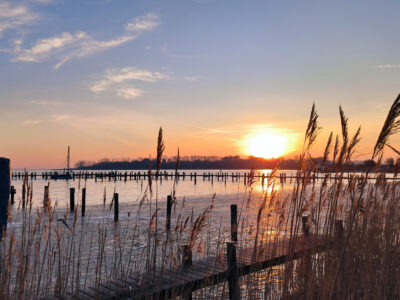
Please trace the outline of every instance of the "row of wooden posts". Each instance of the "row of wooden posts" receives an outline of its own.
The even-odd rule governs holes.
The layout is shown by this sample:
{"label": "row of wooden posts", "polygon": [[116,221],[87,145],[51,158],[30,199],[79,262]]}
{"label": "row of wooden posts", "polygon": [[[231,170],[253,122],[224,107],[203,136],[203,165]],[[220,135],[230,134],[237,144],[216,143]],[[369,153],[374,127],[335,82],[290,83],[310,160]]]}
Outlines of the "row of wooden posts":
{"label": "row of wooden posts", "polygon": [[[184,172],[172,172],[162,171],[157,176],[156,172],[152,172],[151,175],[154,179],[163,178],[183,177],[182,178],[190,177],[191,179],[199,177],[208,178],[245,178],[251,177],[256,178],[268,178],[270,174],[255,174],[235,172],[220,172],[216,173],[212,172],[201,172],[203,173],[192,172],[188,173]],[[104,172],[71,172],[72,179],[106,179],[113,180],[136,179],[146,178],[150,175],[148,171],[127,172],[129,171],[121,172],[116,171]],[[12,172],[11,178],[16,179],[24,179],[26,175],[31,179],[36,179],[40,178],[45,179],[50,179],[56,172],[45,172],[39,173],[35,172]],[[285,178],[289,177],[284,173],[280,173],[279,177]]]}
{"label": "row of wooden posts", "polygon": [[[227,179],[232,179],[232,182],[243,179],[243,183],[246,184],[250,183],[253,179],[261,179],[262,184],[271,177],[270,173],[255,174],[250,173],[230,172],[220,172],[216,173],[210,172],[203,172],[199,173],[195,172],[191,172],[188,174],[185,172],[170,172],[164,171],[157,175],[155,172],[151,172],[152,179],[159,180],[171,178],[172,179],[176,178],[176,180],[189,178],[196,184],[198,178],[202,178],[204,182],[207,179],[213,183],[214,179],[227,181]],[[100,179],[102,183],[104,180],[113,181],[121,180],[122,181],[147,179],[150,175],[148,171],[124,172],[113,171],[107,172],[97,172],[82,171],[78,172],[71,172],[72,180],[81,179],[87,180],[90,179],[94,179],[96,183]],[[311,173],[313,174],[307,175],[310,180],[314,182],[318,180],[336,180],[340,178],[345,179],[349,181],[355,178],[361,179],[362,176],[355,174],[342,175],[334,173]],[[44,172],[40,173],[34,172],[12,172],[11,177],[13,179],[23,179],[27,177],[31,179],[31,180],[41,178],[45,180],[50,180],[55,172]],[[280,173],[274,176],[282,183],[285,183],[289,180],[299,180],[303,177],[295,174]],[[400,177],[389,177],[384,179],[400,179]],[[377,177],[369,177],[369,179],[378,179]],[[381,180],[382,175],[379,178]]]}

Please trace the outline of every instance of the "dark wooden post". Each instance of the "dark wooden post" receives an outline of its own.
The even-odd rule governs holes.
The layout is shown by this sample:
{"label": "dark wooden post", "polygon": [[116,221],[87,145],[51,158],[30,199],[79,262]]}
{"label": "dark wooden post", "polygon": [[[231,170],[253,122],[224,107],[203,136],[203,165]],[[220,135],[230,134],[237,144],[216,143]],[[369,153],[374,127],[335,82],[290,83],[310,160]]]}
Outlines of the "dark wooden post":
{"label": "dark wooden post", "polygon": [[173,196],[169,195],[167,197],[167,204],[166,221],[166,228],[168,232],[170,230],[171,220],[172,203],[172,197]]}
{"label": "dark wooden post", "polygon": [[86,200],[86,188],[82,188],[82,197],[81,212],[83,218],[85,216]]}
{"label": "dark wooden post", "polygon": [[188,245],[184,245],[183,247],[183,251],[182,262],[183,266],[186,267],[192,265],[192,252]]}
{"label": "dark wooden post", "polygon": [[229,243],[228,241],[227,246],[227,255],[228,273],[229,295],[229,299],[232,300],[239,300],[240,298],[240,290],[238,276],[236,258],[236,247],[234,243]]}
{"label": "dark wooden post", "polygon": [[3,231],[5,232],[7,227],[8,217],[8,205],[10,193],[10,181],[11,183],[10,175],[11,177],[10,168],[10,160],[6,158],[0,158],[0,241],[3,235]]}
{"label": "dark wooden post", "polygon": [[310,231],[309,216],[302,216],[302,229],[305,236],[309,236],[310,235]]}
{"label": "dark wooden post", "polygon": [[75,207],[75,188],[70,188],[70,211],[73,212]]}
{"label": "dark wooden post", "polygon": [[47,201],[49,197],[49,186],[47,185],[48,186],[44,186],[44,201]]}
{"label": "dark wooden post", "polygon": [[16,188],[15,190],[14,186],[11,186],[10,192],[11,198],[11,204],[14,204],[15,200],[14,202],[14,197],[16,193]]}
{"label": "dark wooden post", "polygon": [[344,229],[343,225],[343,221],[341,220],[335,220],[334,235],[336,239],[341,240],[343,237]]}
{"label": "dark wooden post", "polygon": [[232,204],[231,207],[231,238],[233,242],[237,242],[238,238],[237,237],[237,227],[238,229],[237,220],[237,206],[236,204]]}
{"label": "dark wooden post", "polygon": [[23,178],[22,191],[22,208],[25,208],[26,196],[26,184],[25,177],[23,177],[24,179]]}
{"label": "dark wooden post", "polygon": [[47,185],[48,186],[44,186],[44,192],[43,207],[45,211],[47,211],[49,207],[49,186]]}
{"label": "dark wooden post", "polygon": [[114,193],[114,222],[118,222],[119,218],[119,195],[118,193]]}
{"label": "dark wooden post", "polygon": [[[192,265],[192,254],[191,250],[188,245],[184,245],[182,248],[183,248],[182,263],[183,267],[188,267]],[[192,290],[190,284],[189,287],[184,289],[181,296],[186,300],[192,300]]]}

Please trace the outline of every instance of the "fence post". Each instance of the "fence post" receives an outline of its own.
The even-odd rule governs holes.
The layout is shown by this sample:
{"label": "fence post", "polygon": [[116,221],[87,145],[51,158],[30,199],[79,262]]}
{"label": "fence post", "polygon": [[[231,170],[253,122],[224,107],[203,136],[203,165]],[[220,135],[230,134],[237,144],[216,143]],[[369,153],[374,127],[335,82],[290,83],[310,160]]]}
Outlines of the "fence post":
{"label": "fence post", "polygon": [[73,212],[75,207],[75,188],[70,188],[70,211]]}
{"label": "fence post", "polygon": [[227,255],[228,273],[229,295],[229,299],[232,300],[239,300],[240,298],[240,290],[238,276],[236,258],[236,247],[234,243],[229,243],[228,241],[227,246]]}
{"label": "fence post", "polygon": [[231,238],[233,242],[237,242],[238,238],[237,237],[237,227],[238,229],[237,220],[237,206],[236,204],[232,204],[231,207]]}
{"label": "fence post", "polygon": [[49,207],[49,186],[47,185],[48,186],[44,186],[44,192],[43,207],[45,211],[47,211]]}
{"label": "fence post", "polygon": [[10,194],[11,196],[11,204],[14,204],[15,200],[14,202],[14,197],[16,193],[16,188],[15,190],[14,186],[11,186]]}
{"label": "fence post", "polygon": [[[181,248],[183,248],[182,265],[185,267],[191,266],[192,264],[192,252],[188,245],[185,245]],[[184,288],[182,294],[183,299],[188,300],[192,300],[192,290],[190,286],[188,288]]]}
{"label": "fence post", "polygon": [[186,267],[192,265],[192,252],[188,245],[184,245],[183,248],[183,253],[182,262],[184,267]]}
{"label": "fence post", "polygon": [[7,227],[8,215],[8,204],[10,193],[10,160],[6,158],[0,158],[0,242],[2,238],[3,231],[5,231]]}
{"label": "fence post", "polygon": [[309,236],[310,235],[310,231],[309,216],[302,216],[302,229],[305,236]]}
{"label": "fence post", "polygon": [[86,188],[82,188],[82,197],[81,212],[83,218],[85,216],[86,200]]}
{"label": "fence post", "polygon": [[114,193],[114,222],[118,222],[119,218],[119,195],[118,193]]}
{"label": "fence post", "polygon": [[169,195],[167,197],[167,206],[166,227],[167,231],[170,231],[171,219],[172,202],[172,197],[173,196]]}
{"label": "fence post", "polygon": [[26,196],[26,183],[25,176],[23,177],[22,192],[22,208],[25,208]]}
{"label": "fence post", "polygon": [[335,220],[334,234],[335,238],[335,239],[340,240],[343,238],[344,229],[343,225],[343,221],[341,220]]}

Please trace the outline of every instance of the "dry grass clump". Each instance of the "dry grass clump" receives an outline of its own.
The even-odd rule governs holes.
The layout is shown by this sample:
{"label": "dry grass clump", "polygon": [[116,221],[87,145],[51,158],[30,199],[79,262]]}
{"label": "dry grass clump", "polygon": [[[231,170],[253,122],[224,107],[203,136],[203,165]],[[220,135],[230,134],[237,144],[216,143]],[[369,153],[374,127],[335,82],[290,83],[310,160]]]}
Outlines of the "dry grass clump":
{"label": "dry grass clump", "polygon": [[[375,173],[376,180],[368,180],[369,174],[343,174],[343,164],[349,163],[360,138],[360,127],[352,139],[348,138],[347,119],[340,107],[340,113],[342,128],[342,147],[337,137],[332,160],[335,165],[334,181],[328,184],[327,175],[317,191],[307,178],[296,182],[292,198],[294,208],[291,212],[292,222],[290,227],[292,236],[297,232],[296,216],[307,214],[311,217],[309,226],[312,232],[322,234],[333,239],[332,246],[326,251],[317,255],[308,256],[298,261],[287,264],[281,290],[283,298],[293,297],[305,299],[395,299],[400,298],[400,227],[399,182],[387,180],[383,174]],[[398,106],[399,98],[397,98],[389,114],[374,150],[374,156],[381,154],[390,136],[397,128]],[[328,140],[323,161],[325,164],[329,155],[332,139],[332,133]],[[336,235],[341,231],[339,219],[344,223],[343,235]],[[309,174],[306,168],[299,172]]]}
{"label": "dry grass clump", "polygon": [[[299,157],[300,163],[294,181],[286,182],[286,178],[279,174],[278,165],[260,183],[253,169],[244,180],[245,191],[238,198],[238,248],[251,248],[253,263],[268,252],[272,255],[279,253],[282,240],[288,241],[289,257],[293,258],[301,236],[306,232],[323,236],[326,240],[327,250],[316,254],[309,253],[300,259],[292,260],[277,268],[266,269],[241,278],[241,297],[249,299],[400,299],[400,208],[399,201],[400,183],[379,173],[379,167],[364,173],[345,174],[345,166],[350,163],[360,140],[361,128],[357,129],[352,137],[349,133],[348,119],[340,106],[341,135],[329,134],[321,165],[310,153],[321,129],[318,123],[318,114],[313,104],[306,131],[303,149]],[[51,204],[50,194],[45,197],[44,207],[32,210],[32,183],[24,179],[22,205],[17,211],[20,216],[21,224],[8,231],[1,246],[0,299],[27,299],[57,296],[79,295],[79,290],[100,289],[103,283],[116,279],[129,281],[150,282],[157,279],[161,272],[177,270],[183,261],[183,244],[192,251],[194,260],[211,256],[226,259],[224,241],[229,240],[229,228],[223,227],[222,220],[213,219],[216,196],[199,211],[190,210],[184,197],[180,203],[176,197],[177,175],[173,182],[171,192],[173,210],[171,223],[167,222],[158,200],[158,185],[163,176],[160,172],[162,157],[165,147],[161,127],[157,139],[157,166],[155,174],[149,169],[147,186],[135,205],[135,212],[115,223],[104,220],[96,223],[78,217],[78,205],[72,213],[59,211],[57,203]],[[373,157],[381,157],[385,146],[395,150],[388,142],[391,135],[399,129],[400,95],[393,104],[374,149]],[[192,295],[199,299],[224,298],[227,294],[227,283],[197,291]],[[396,160],[394,178],[398,176],[400,169],[400,157]],[[104,189],[102,208],[106,211],[106,190]],[[313,244],[313,238],[306,238],[305,243]],[[176,171],[179,166],[179,152],[178,148]],[[187,291],[182,291],[179,296],[188,296]],[[291,189],[289,193],[283,193],[285,188]],[[318,173],[328,169],[330,173]],[[115,203],[111,200],[110,209]],[[318,181],[317,176],[324,178]]]}

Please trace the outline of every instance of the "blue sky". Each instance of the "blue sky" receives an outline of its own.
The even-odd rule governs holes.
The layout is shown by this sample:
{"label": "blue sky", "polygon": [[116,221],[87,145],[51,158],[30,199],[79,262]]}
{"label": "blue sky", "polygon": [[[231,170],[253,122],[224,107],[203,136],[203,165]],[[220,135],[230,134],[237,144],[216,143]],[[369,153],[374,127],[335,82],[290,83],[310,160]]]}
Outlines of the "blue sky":
{"label": "blue sky", "polygon": [[58,166],[68,144],[72,146],[75,159],[95,160],[104,157],[131,157],[146,156],[154,152],[158,126],[163,126],[166,136],[167,154],[173,155],[179,145],[184,154],[244,154],[240,143],[256,129],[274,130],[289,136],[295,150],[303,131],[311,105],[314,101],[321,116],[322,140],[333,130],[338,131],[338,105],[342,104],[353,129],[362,124],[363,142],[359,155],[370,152],[388,109],[400,90],[400,40],[398,36],[400,3],[395,1],[243,1],[201,0],[194,1],[54,0],[0,1],[0,94],[1,155],[11,157],[18,167]]}

